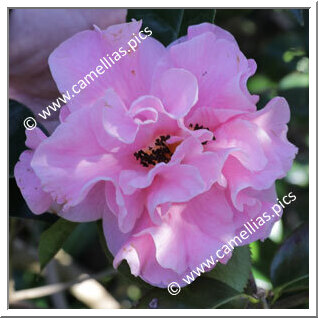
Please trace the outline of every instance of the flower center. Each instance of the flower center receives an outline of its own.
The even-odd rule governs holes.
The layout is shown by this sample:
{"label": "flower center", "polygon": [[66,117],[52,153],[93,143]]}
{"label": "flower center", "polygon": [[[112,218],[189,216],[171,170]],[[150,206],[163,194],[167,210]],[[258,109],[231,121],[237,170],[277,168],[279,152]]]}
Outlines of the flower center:
{"label": "flower center", "polygon": [[[181,142],[177,142],[169,144],[167,142],[168,139],[170,139],[170,135],[162,135],[158,137],[160,138],[155,139],[154,143],[146,148],[144,148],[134,153],[134,156],[138,162],[139,161],[141,165],[145,167],[154,166],[158,163],[162,162],[167,163],[170,161],[173,154],[175,150],[180,143]],[[198,124],[194,125],[190,123],[189,126],[190,130],[210,129]],[[208,142],[206,141],[201,143],[204,145]],[[215,140],[214,136],[212,140]]]}
{"label": "flower center", "polygon": [[164,135],[161,136],[155,140],[154,145],[147,147],[149,148],[139,150],[139,151],[134,153],[135,158],[140,161],[140,164],[145,167],[149,167],[149,165],[156,165],[156,164],[161,162],[168,163],[170,160],[173,154],[174,149],[177,148],[172,145],[167,144],[166,142],[170,137],[170,135],[163,136]]}

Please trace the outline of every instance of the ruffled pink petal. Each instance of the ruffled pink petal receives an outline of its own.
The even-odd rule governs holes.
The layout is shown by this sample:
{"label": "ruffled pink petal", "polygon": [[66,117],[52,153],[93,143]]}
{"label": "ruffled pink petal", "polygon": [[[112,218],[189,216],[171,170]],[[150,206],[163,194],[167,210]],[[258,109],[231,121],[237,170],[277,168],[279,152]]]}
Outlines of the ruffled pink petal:
{"label": "ruffled pink petal", "polygon": [[158,113],[165,113],[165,111],[162,104],[160,100],[154,96],[150,95],[144,95],[146,96],[142,96],[133,102],[129,110],[129,114],[136,122],[140,124],[144,124],[155,123],[158,119]]}
{"label": "ruffled pink petal", "polygon": [[102,218],[105,208],[106,203],[105,194],[105,182],[101,181],[103,182],[96,183],[96,185],[91,188],[84,200],[77,205],[66,210],[62,209],[57,212],[57,214],[65,219],[75,222],[90,222],[98,220]]}
{"label": "ruffled pink petal", "polygon": [[195,75],[198,81],[199,91],[199,98],[196,107],[210,107],[220,109],[234,109],[251,112],[256,110],[255,103],[257,100],[248,93],[246,89],[242,90],[242,81],[245,85],[248,76],[252,75],[255,70],[255,64],[250,64],[243,54],[234,43],[223,39],[216,39],[214,34],[210,33],[204,33],[182,43],[172,46],[169,51],[170,62],[177,68],[183,68]]}
{"label": "ruffled pink petal", "polygon": [[182,69],[170,69],[161,74],[160,78],[154,83],[153,93],[160,98],[164,106],[165,110],[175,118],[180,118],[185,116],[189,112],[193,105],[197,102],[198,96],[198,86],[196,78],[189,71]]}
{"label": "ruffled pink petal", "polygon": [[89,119],[91,123],[95,123],[92,126],[94,137],[99,145],[106,151],[104,152],[110,152],[114,149],[117,149],[124,144],[117,138],[111,135],[106,131],[103,119],[106,117],[105,113],[107,112],[106,103],[103,98],[102,98],[95,102],[89,114],[87,119]]}
{"label": "ruffled pink petal", "polygon": [[[172,281],[169,274],[170,281],[162,281],[158,284],[159,273],[163,280],[166,276],[165,271],[173,269],[175,281],[183,277],[211,256],[215,257],[215,252],[223,246],[226,241],[232,238],[235,230],[232,219],[233,213],[231,208],[225,198],[223,190],[214,187],[212,190],[195,198],[184,204],[175,204],[170,207],[169,213],[164,216],[163,223],[157,226],[150,222],[146,215],[142,216],[136,229],[132,234],[132,238],[125,243],[120,250],[116,249],[113,250],[116,256],[113,264],[117,267],[121,260],[126,259],[128,262],[134,275],[140,275],[144,280],[149,281],[153,284],[162,288]],[[230,253],[220,261],[226,263],[230,257]],[[144,269],[151,267],[155,273],[152,274]],[[105,221],[104,231],[107,232],[107,223]],[[117,245],[117,249],[127,237]],[[107,241],[110,237],[105,233]],[[151,255],[156,255],[154,260]]]}
{"label": "ruffled pink petal", "polygon": [[171,163],[181,163],[193,166],[199,170],[201,178],[205,181],[206,190],[210,188],[212,184],[220,180],[221,176],[221,172],[225,161],[228,155],[228,152],[223,150],[215,152],[206,151],[202,145],[201,140],[191,137],[183,141],[177,148],[171,159]]}
{"label": "ruffled pink petal", "polygon": [[112,89],[106,90],[105,97],[98,101],[104,103],[105,109],[103,113],[103,124],[105,129],[111,136],[116,138],[121,141],[127,143],[132,143],[136,136],[138,130],[138,126],[133,119],[129,115],[125,106],[122,101],[116,93]]}
{"label": "ruffled pink petal", "polygon": [[239,160],[244,167],[251,171],[259,171],[263,169],[268,162],[260,141],[256,136],[257,126],[252,122],[240,119],[231,121],[214,131],[214,133],[216,140],[210,143],[212,149],[227,149],[232,148],[231,156],[233,156]]}
{"label": "ruffled pink petal", "polygon": [[41,183],[39,179],[34,172],[30,165],[34,152],[30,150],[26,150],[20,155],[19,161],[16,165],[14,169],[14,173],[17,184],[28,206],[33,213],[38,214],[42,214],[48,210],[52,202],[50,195],[42,190]]}
{"label": "ruffled pink petal", "polygon": [[107,246],[111,253],[115,256],[124,245],[129,239],[131,236],[131,232],[125,233],[124,233],[119,229],[118,220],[117,216],[110,210],[109,205],[104,207],[106,208],[105,209],[103,215],[103,230],[107,244]]}
{"label": "ruffled pink petal", "polygon": [[297,152],[297,148],[288,141],[286,136],[287,132],[287,128],[286,124],[289,119],[289,110],[287,102],[282,98],[275,98],[267,104],[265,108],[254,114],[244,115],[245,120],[250,120],[254,127],[251,133],[253,141],[256,137],[262,149],[259,153],[259,147],[254,147],[254,154],[250,155],[250,159],[259,160],[258,156],[261,158],[264,154],[267,159],[267,164],[260,170],[256,171],[252,171],[249,165],[243,165],[243,162],[232,157],[227,160],[224,166],[223,172],[228,182],[231,193],[231,197],[234,205],[241,211],[243,202],[237,202],[237,197],[240,191],[249,187],[256,190],[268,189],[276,179],[284,177],[291,166]]}
{"label": "ruffled pink petal", "polygon": [[114,177],[117,172],[121,167],[117,160],[113,154],[106,153],[96,140],[93,128],[95,124],[90,122],[90,113],[94,110],[85,108],[69,116],[66,122],[60,125],[50,137],[39,145],[35,153],[31,164],[36,174],[41,180],[44,191],[49,192],[58,204],[63,204],[65,210],[70,207],[76,205],[82,201],[94,184],[101,180],[109,180]]}
{"label": "ruffled pink petal", "polygon": [[170,202],[186,202],[204,191],[206,186],[202,179],[198,168],[188,165],[181,164],[183,165],[168,166],[159,174],[156,177],[152,183],[150,192],[147,199],[148,203],[147,205],[149,213],[153,220],[160,223],[161,219],[160,217],[155,217],[159,214],[154,214],[155,208],[159,205]]}
{"label": "ruffled pink petal", "polygon": [[45,134],[37,127],[32,130],[27,130],[25,131],[27,139],[26,140],[25,145],[30,149],[35,150],[41,142],[47,138]]}
{"label": "ruffled pink petal", "polygon": [[142,189],[148,187],[153,181],[156,175],[162,171],[166,170],[166,165],[163,163],[159,163],[153,168],[149,171],[145,169],[140,165],[140,170],[133,169],[135,170],[124,170],[120,172],[119,180],[119,184],[124,194],[131,195],[137,189]]}
{"label": "ruffled pink petal", "polygon": [[[190,269],[181,275],[170,269],[163,268],[158,262],[156,258],[156,250],[152,236],[146,233],[136,236],[132,232],[128,233],[123,233],[119,230],[116,217],[106,209],[103,218],[103,228],[108,248],[115,257],[114,260],[114,267],[117,268],[122,261],[126,260],[130,267],[132,274],[140,277],[149,284],[163,288],[173,281],[178,282],[180,286],[184,286],[186,284],[181,278],[190,272]],[[138,223],[134,232],[138,233],[152,224],[146,214],[143,214]]]}
{"label": "ruffled pink petal", "polygon": [[[244,196],[243,200],[245,204],[244,210],[242,212],[237,210],[234,214],[234,223],[236,227],[236,235],[239,235],[242,230],[245,230],[249,236],[247,239],[243,240],[242,245],[248,244],[257,240],[265,240],[269,236],[272,229],[274,223],[278,221],[281,217],[282,213],[278,216],[274,213],[271,208],[276,202],[276,196],[275,183],[270,188],[260,191],[256,191],[252,189],[246,189],[240,192],[239,198]],[[245,223],[247,227],[243,226]]]}
{"label": "ruffled pink petal", "polygon": [[[162,225],[145,230],[144,232],[149,232],[153,237],[156,247],[156,256],[159,263],[163,267],[172,269],[180,274],[189,269],[194,269],[204,261],[211,255],[215,255],[216,251],[222,247],[227,239],[230,239],[234,232],[232,220],[233,214],[232,210],[228,204],[222,191],[214,187],[209,191],[199,196],[184,204],[173,205],[170,209],[170,213],[166,214]],[[225,263],[230,256],[223,260]],[[175,258],[173,255],[179,255]]]}
{"label": "ruffled pink petal", "polygon": [[261,110],[253,114],[245,115],[258,125],[259,129],[257,132],[258,139],[262,141],[264,149],[267,154],[268,158],[272,159],[283,171],[284,175],[290,169],[294,158],[298,151],[297,147],[288,141],[287,136],[287,131],[288,129],[287,124],[290,119],[290,110],[287,101],[281,97],[275,97]]}
{"label": "ruffled pink petal", "polygon": [[208,23],[201,23],[201,24],[189,26],[187,34],[187,38],[190,39],[199,36],[204,33],[212,33],[215,37],[217,39],[223,39],[233,43],[233,44],[237,45],[237,43],[233,35],[224,29],[221,28],[214,24]]}
{"label": "ruffled pink petal", "polygon": [[118,187],[115,187],[112,183],[108,182],[106,186],[106,198],[108,206],[112,213],[117,216],[118,220],[118,226],[121,232],[126,233],[130,232],[134,227],[137,220],[141,215],[144,210],[146,201],[146,193],[141,191],[137,191],[131,195],[123,195],[121,191]]}
{"label": "ruffled pink petal", "polygon": [[[98,78],[92,73],[93,80],[90,80],[91,84],[84,87],[78,95],[68,103],[68,107],[71,111],[75,111],[84,106],[87,107],[103,96],[108,88],[113,88],[126,105],[130,105],[132,101],[142,95],[148,94],[150,88],[154,67],[154,61],[158,61],[160,56],[164,55],[164,46],[157,41],[149,37],[143,40],[138,46],[135,52],[132,52],[127,43],[133,36],[133,34],[138,34],[142,22],[134,22],[112,26],[103,32],[97,28],[93,31],[85,31],[77,34],[63,43],[50,55],[49,62],[52,73],[58,87],[61,92],[72,89],[73,85],[78,83],[79,79],[84,79],[86,75],[93,71],[96,73],[96,68],[99,64],[106,71],[101,75],[97,74]],[[106,69],[103,63],[109,68]],[[113,59],[113,64],[109,58]],[[110,66],[106,63],[110,62]]]}
{"label": "ruffled pink petal", "polygon": [[34,151],[39,145],[43,141],[47,138],[43,132],[37,127],[32,130],[26,130],[26,146],[31,149],[23,152],[20,157],[19,160],[14,169],[14,173],[17,184],[28,206],[33,213],[37,214],[41,214],[49,210],[50,205],[52,204],[52,200],[49,194],[42,190],[41,183],[39,179],[35,174],[31,166],[31,161],[33,157]]}
{"label": "ruffled pink petal", "polygon": [[165,288],[172,282],[177,282],[182,287],[187,284],[181,279],[187,275],[190,271],[186,271],[180,275],[171,269],[163,268],[156,259],[154,242],[150,235],[144,235],[139,237],[133,238],[126,243],[116,256],[114,260],[114,268],[118,267],[122,260],[126,260],[130,267],[131,273],[135,276],[139,276],[146,282],[154,286]]}

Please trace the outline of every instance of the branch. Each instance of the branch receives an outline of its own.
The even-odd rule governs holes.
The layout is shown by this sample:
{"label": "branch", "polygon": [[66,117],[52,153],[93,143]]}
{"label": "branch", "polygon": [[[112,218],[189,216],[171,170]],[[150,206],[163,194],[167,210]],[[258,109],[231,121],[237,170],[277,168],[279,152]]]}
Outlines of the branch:
{"label": "branch", "polygon": [[41,287],[32,288],[14,292],[9,299],[11,304],[17,302],[24,300],[38,298],[48,296],[62,291],[68,289],[73,286],[81,283],[89,279],[100,280],[106,276],[110,276],[115,274],[117,272],[113,269],[109,269],[94,275],[83,274],[78,278],[74,280],[67,282],[48,285]]}

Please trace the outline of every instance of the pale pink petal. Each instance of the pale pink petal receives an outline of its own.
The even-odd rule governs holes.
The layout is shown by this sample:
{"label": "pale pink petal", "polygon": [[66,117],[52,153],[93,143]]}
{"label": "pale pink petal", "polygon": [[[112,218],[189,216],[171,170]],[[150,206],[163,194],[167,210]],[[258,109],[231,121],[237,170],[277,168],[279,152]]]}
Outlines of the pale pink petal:
{"label": "pale pink petal", "polygon": [[134,192],[132,195],[123,195],[120,189],[109,182],[108,182],[106,186],[106,197],[107,203],[109,208],[112,212],[118,219],[118,226],[121,232],[126,233],[131,231],[134,227],[137,220],[141,215],[144,210],[146,201],[145,199],[146,197],[145,192],[139,191]]}
{"label": "pale pink petal", "polygon": [[128,113],[126,108],[122,101],[116,93],[111,89],[110,89],[105,92],[105,97],[98,101],[104,103],[103,124],[105,129],[111,136],[116,138],[121,141],[127,143],[132,143],[136,136],[138,130],[138,126],[133,119]]}
{"label": "pale pink petal", "polygon": [[27,130],[25,131],[27,139],[26,140],[25,145],[30,149],[35,150],[41,142],[47,138],[45,134],[37,127],[32,130]]}
{"label": "pale pink petal", "polygon": [[[240,197],[244,192],[245,199],[244,197],[245,209],[241,212],[237,211],[234,215],[234,223],[237,228],[236,233],[238,236],[242,230],[245,230],[249,236],[247,239],[241,240],[243,241],[242,245],[245,245],[260,239],[262,241],[268,237],[272,229],[274,223],[278,221],[281,217],[282,213],[278,216],[273,212],[272,207],[276,203],[276,199],[277,195],[275,189],[275,185],[273,185],[269,188],[261,191],[257,191],[250,189],[243,190],[240,194]],[[249,198],[251,203],[247,204]],[[267,215],[263,216],[265,212]],[[246,224],[246,227],[243,225]]]}
{"label": "pale pink petal", "polygon": [[[233,158],[229,158],[225,164],[223,172],[228,181],[231,192],[233,203],[238,209],[242,210],[242,203],[237,203],[237,195],[244,189],[250,187],[256,190],[268,189],[272,184],[274,180],[284,177],[291,166],[294,158],[297,152],[297,148],[288,141],[286,136],[287,132],[287,128],[286,124],[289,119],[289,113],[288,106],[285,100],[281,98],[275,98],[263,109],[253,114],[247,115],[242,115],[245,119],[253,120],[249,122],[255,126],[249,138],[252,146],[253,140],[257,139],[263,151],[255,150],[259,148],[255,146],[251,149],[250,160],[260,161],[260,158],[252,154],[253,148],[255,154],[264,155],[267,159],[267,164],[259,171],[251,171],[253,164],[249,165],[244,164]],[[240,160],[237,156],[235,157]]]}
{"label": "pale pink petal", "polygon": [[165,110],[176,118],[184,117],[188,113],[192,107],[197,102],[198,96],[198,84],[195,76],[186,70],[182,69],[169,69],[162,74],[158,80],[154,84],[153,93],[160,98],[164,106]]}
{"label": "pale pink petal", "polygon": [[232,34],[225,30],[214,24],[208,23],[202,23],[197,25],[189,26],[187,34],[189,40],[190,39],[191,39],[202,34],[207,32],[212,33],[215,37],[217,39],[223,39],[233,43],[233,44],[237,45],[237,43],[235,39]]}
{"label": "pale pink petal", "polygon": [[255,134],[257,130],[257,126],[249,121],[238,119],[229,122],[214,131],[214,135],[216,139],[213,143],[208,143],[211,145],[211,149],[227,149],[232,148],[231,156],[236,157],[242,164],[246,168],[251,171],[259,171],[263,169],[266,165],[268,163],[268,159],[266,157],[261,143]]}
{"label": "pale pink petal", "polygon": [[18,162],[15,167],[14,172],[15,178],[18,186],[28,206],[33,213],[38,214],[42,214],[48,210],[52,202],[50,195],[42,190],[41,183],[39,179],[36,175],[31,167],[30,163],[32,159],[34,151],[29,150],[25,150],[21,155]]}
{"label": "pale pink petal", "polygon": [[148,196],[148,208],[150,215],[156,222],[160,222],[160,218],[157,218],[157,213],[155,214],[155,209],[158,205],[170,202],[186,202],[201,193],[205,190],[205,184],[202,179],[200,174],[198,168],[188,165],[177,165],[175,166],[169,166],[156,176],[151,186],[151,192]]}
{"label": "pale pink petal", "polygon": [[132,103],[131,106],[129,110],[129,114],[136,122],[140,124],[145,124],[154,123],[158,120],[159,114],[157,113],[165,113],[165,111],[162,104],[160,100],[154,96],[150,95],[144,95],[139,98]]}
{"label": "pale pink petal", "polygon": [[131,273],[135,276],[139,276],[148,283],[154,286],[165,288],[172,282],[177,282],[182,287],[187,284],[181,279],[190,272],[190,270],[186,271],[180,275],[171,269],[167,269],[161,266],[156,259],[155,248],[152,237],[149,235],[144,235],[128,241],[118,253],[114,260],[114,267],[117,268],[122,260],[126,260],[130,267]]}
{"label": "pale pink petal", "polygon": [[[89,77],[90,86],[81,82],[83,88],[79,94],[67,104],[71,111],[76,111],[79,107],[88,106],[98,99],[102,97],[107,89],[113,88],[126,105],[130,105],[133,100],[149,92],[154,66],[153,62],[158,60],[163,53],[164,47],[157,41],[149,37],[143,40],[138,46],[135,52],[128,52],[130,49],[127,43],[134,35],[138,33],[141,25],[141,21],[138,22],[134,21],[129,23],[113,26],[104,31],[97,29],[93,31],[85,31],[77,34],[63,43],[50,55],[49,62],[52,73],[58,87],[61,92],[72,89],[72,85],[78,85],[76,90],[79,90],[79,80],[84,79],[86,75],[91,73],[93,80]],[[104,69],[103,74],[99,75],[96,70],[99,65]],[[113,59],[118,54],[117,61]],[[108,59],[112,58],[114,64]]]}
{"label": "pale pink petal", "polygon": [[59,204],[63,204],[65,209],[76,205],[83,200],[95,183],[101,180],[108,180],[114,177],[120,166],[117,159],[112,154],[106,153],[96,140],[92,124],[90,120],[90,108],[85,108],[69,116],[67,121],[59,126],[49,138],[40,144],[35,153],[31,164],[36,174],[41,180],[43,189],[51,194],[54,200]]}
{"label": "pale pink petal", "polygon": [[248,63],[248,61],[233,42],[222,39],[216,39],[215,35],[211,33],[204,33],[182,43],[175,45],[170,48],[170,58],[174,67],[186,69],[197,77],[199,89],[199,99],[196,107],[210,107],[218,109],[234,109],[244,111],[256,111],[255,103],[257,99],[249,94],[246,89],[242,89],[242,85],[244,86],[248,77],[252,75],[255,70],[255,64]]}
{"label": "pale pink petal", "polygon": [[56,213],[65,219],[69,220],[73,222],[90,222],[98,220],[102,218],[105,208],[106,204],[105,193],[105,182],[102,181],[98,183],[93,187],[91,189],[88,193],[84,200],[77,205],[66,210],[62,209]]}
{"label": "pale pink petal", "polygon": [[[143,234],[138,236],[134,236],[133,233],[122,233],[118,228],[117,218],[111,213],[109,211],[105,210],[103,221],[104,234],[106,238],[108,248],[115,257],[114,260],[114,267],[117,268],[122,260],[126,260],[131,268],[131,273],[136,276],[140,276],[145,281],[152,285],[163,288],[173,281],[178,282],[182,287],[186,284],[182,279],[182,277],[189,273],[190,268],[181,275],[172,270],[164,268],[159,264],[156,258],[156,252],[154,243],[150,234]],[[149,218],[144,214],[140,220],[135,232],[138,233],[151,225]]]}
{"label": "pale pink petal", "polygon": [[[226,241],[232,238],[235,230],[232,219],[233,217],[233,212],[230,206],[227,202],[223,191],[215,188],[183,204],[175,204],[171,206],[170,213],[165,214],[162,225],[147,228],[139,234],[150,233],[155,243],[157,260],[162,267],[172,269],[179,274],[194,269],[211,256],[215,256],[216,251],[222,247]],[[221,261],[225,262],[230,258],[230,254]]]}

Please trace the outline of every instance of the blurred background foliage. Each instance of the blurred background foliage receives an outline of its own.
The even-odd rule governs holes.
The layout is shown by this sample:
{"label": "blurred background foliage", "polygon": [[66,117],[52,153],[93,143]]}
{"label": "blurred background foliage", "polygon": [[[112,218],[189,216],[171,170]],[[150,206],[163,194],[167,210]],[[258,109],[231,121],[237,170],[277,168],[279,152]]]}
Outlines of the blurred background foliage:
{"label": "blurred background foliage", "polygon": [[10,219],[9,224],[10,278],[10,308],[308,308],[308,253],[309,169],[308,160],[309,134],[308,130],[309,106],[308,92],[309,84],[309,65],[308,10],[259,9],[185,10],[163,10],[134,9],[128,11],[127,21],[142,18],[144,26],[149,26],[154,36],[166,45],[185,33],[188,25],[204,22],[213,22],[233,34],[245,56],[256,59],[258,67],[256,75],[248,81],[248,88],[252,93],[260,95],[259,109],[263,107],[271,98],[278,95],[286,98],[291,109],[288,137],[300,150],[287,177],[276,182],[279,199],[291,191],[297,196],[297,200],[285,208],[282,219],[276,223],[269,238],[263,242],[258,241],[237,249],[229,263],[225,266],[218,264],[217,268],[199,278],[191,285],[182,289],[178,296],[170,296],[166,290],[153,288],[129,274],[128,264],[123,263],[117,273],[112,268],[111,258],[100,233],[100,224],[90,223],[76,225],[60,220],[52,215],[35,216],[28,209],[16,185],[12,172],[20,154],[25,148],[24,144],[25,138],[22,122],[31,112],[16,101],[10,101],[10,126],[9,203]]}

